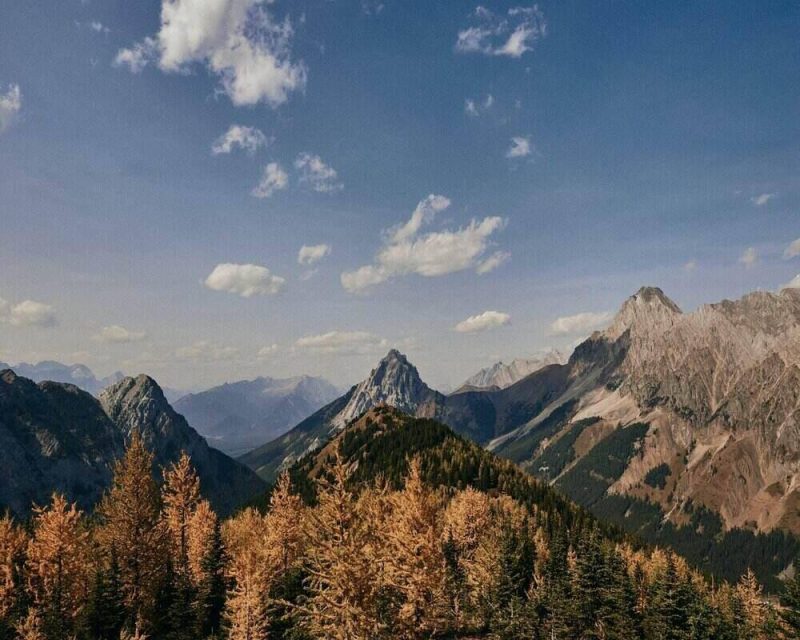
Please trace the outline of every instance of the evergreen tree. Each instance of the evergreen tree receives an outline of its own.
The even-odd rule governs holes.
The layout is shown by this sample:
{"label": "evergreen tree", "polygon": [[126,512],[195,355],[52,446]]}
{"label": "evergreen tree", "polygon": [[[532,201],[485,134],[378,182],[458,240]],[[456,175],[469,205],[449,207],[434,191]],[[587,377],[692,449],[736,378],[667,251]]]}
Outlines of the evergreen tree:
{"label": "evergreen tree", "polygon": [[785,633],[788,638],[800,638],[800,558],[796,558],[793,565],[794,571],[794,576],[785,583],[783,592],[780,599],[781,607],[780,614],[782,619]]}
{"label": "evergreen tree", "polygon": [[197,629],[201,637],[218,634],[221,628],[222,614],[225,604],[227,586],[224,573],[226,560],[222,541],[221,530],[219,522],[215,522],[210,543],[198,570],[197,602],[196,606],[197,616]]}
{"label": "evergreen tree", "polygon": [[21,617],[27,604],[23,587],[24,581],[24,574],[25,552],[28,542],[27,537],[23,529],[16,525],[10,515],[6,514],[0,520],[0,640],[10,640],[15,634],[14,628]]}
{"label": "evergreen tree", "polygon": [[104,566],[102,562],[97,563],[85,612],[83,625],[86,635],[93,640],[116,640],[119,636],[124,624],[126,615],[119,568],[116,558],[116,554],[112,553],[108,567]]}

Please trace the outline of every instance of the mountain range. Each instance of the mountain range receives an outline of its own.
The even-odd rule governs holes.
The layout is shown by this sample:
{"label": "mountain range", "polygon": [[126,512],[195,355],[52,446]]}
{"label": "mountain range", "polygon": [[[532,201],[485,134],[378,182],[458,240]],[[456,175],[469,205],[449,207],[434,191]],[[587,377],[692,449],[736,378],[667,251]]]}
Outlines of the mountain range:
{"label": "mountain range", "polygon": [[507,364],[500,361],[489,367],[484,368],[466,380],[455,392],[483,389],[502,389],[508,387],[538,370],[552,364],[564,364],[568,358],[562,351],[555,349],[550,349],[530,358],[516,358]]}
{"label": "mountain range", "polygon": [[283,379],[264,377],[223,384],[204,391],[183,396],[174,405],[175,409],[187,419],[190,424],[214,446],[231,455],[239,455],[263,443],[279,436],[303,419],[341,394],[334,386],[322,378],[305,376]]}
{"label": "mountain range", "polygon": [[149,376],[126,377],[106,388],[98,399],[72,384],[48,381],[36,383],[8,369],[0,372],[0,471],[0,507],[21,515],[27,514],[33,503],[45,504],[53,491],[62,492],[86,510],[94,505],[108,486],[114,461],[121,456],[132,431],[137,430],[154,453],[156,465],[162,467],[176,461],[184,450],[189,453],[200,478],[202,491],[221,513],[229,513],[237,506],[264,491],[264,483],[246,467],[213,448],[171,408],[158,384]]}
{"label": "mountain range", "polygon": [[104,378],[97,378],[90,368],[82,364],[67,365],[56,361],[42,361],[35,364],[22,362],[12,366],[0,361],[0,370],[11,369],[18,375],[36,382],[48,381],[72,384],[95,396],[106,387],[122,379],[125,375],[118,371]]}

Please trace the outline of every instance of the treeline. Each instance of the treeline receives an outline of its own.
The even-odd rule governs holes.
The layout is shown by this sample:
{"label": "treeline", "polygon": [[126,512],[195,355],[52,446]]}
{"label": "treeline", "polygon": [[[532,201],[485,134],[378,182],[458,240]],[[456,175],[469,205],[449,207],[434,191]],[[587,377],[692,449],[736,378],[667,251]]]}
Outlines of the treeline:
{"label": "treeline", "polygon": [[646,640],[761,640],[798,637],[800,626],[800,577],[789,583],[783,607],[771,606],[751,572],[736,584],[713,587],[676,555],[659,549],[644,551],[612,541],[588,525],[575,534],[534,504],[525,504],[501,492],[488,493],[469,487],[450,491],[427,484],[419,457],[413,459],[400,486],[384,481],[354,485],[347,478],[356,470],[337,453],[316,487],[314,505],[307,504],[292,489],[288,474],[280,477],[265,515],[250,507],[222,524],[201,496],[199,482],[186,455],[163,473],[162,487],[154,480],[151,455],[135,435],[125,456],[116,464],[114,482],[94,515],[87,517],[57,494],[23,526],[6,517],[0,521],[0,638],[26,640],[204,639],[263,640],[269,638],[359,640],[446,638]]}

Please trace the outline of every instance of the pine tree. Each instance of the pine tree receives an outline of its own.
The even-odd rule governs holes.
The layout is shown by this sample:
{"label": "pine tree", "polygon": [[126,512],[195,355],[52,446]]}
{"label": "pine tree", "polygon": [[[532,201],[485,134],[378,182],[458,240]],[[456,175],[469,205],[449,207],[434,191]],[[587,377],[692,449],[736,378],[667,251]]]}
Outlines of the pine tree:
{"label": "pine tree", "polygon": [[793,577],[786,581],[780,600],[782,606],[780,613],[783,623],[785,634],[790,638],[800,638],[800,558],[796,558],[793,565],[794,573]]}
{"label": "pine tree", "polygon": [[209,544],[196,572],[197,580],[197,628],[201,637],[218,634],[221,628],[222,614],[225,604],[227,586],[224,573],[226,560],[222,540],[220,524],[215,520]]}
{"label": "pine tree", "polygon": [[26,565],[29,589],[34,605],[41,616],[41,627],[48,638],[65,638],[74,631],[77,618],[85,604],[88,592],[88,577],[86,573],[86,564],[88,545],[88,533],[81,522],[82,514],[74,504],[68,504],[64,496],[55,493],[48,508],[35,507],[33,514],[33,535],[28,545]]}
{"label": "pine tree", "polygon": [[112,553],[107,567],[101,562],[97,563],[86,609],[84,613],[84,627],[90,638],[94,640],[117,640],[124,625],[126,615],[119,568],[116,558],[116,554]]}
{"label": "pine tree", "polygon": [[98,511],[102,523],[98,532],[98,539],[106,556],[115,555],[119,566],[123,595],[129,619],[139,621],[142,629],[150,624],[155,614],[155,598],[166,564],[167,548],[165,544],[166,528],[160,517],[160,503],[158,486],[153,478],[153,456],[146,448],[138,432],[134,432],[124,457],[115,464],[112,486],[101,502]]}

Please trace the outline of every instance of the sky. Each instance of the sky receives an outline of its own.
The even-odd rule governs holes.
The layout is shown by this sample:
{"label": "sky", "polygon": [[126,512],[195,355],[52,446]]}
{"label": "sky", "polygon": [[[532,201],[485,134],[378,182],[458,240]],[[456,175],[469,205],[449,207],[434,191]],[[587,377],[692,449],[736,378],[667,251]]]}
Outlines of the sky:
{"label": "sky", "polygon": [[446,390],[492,362],[570,346],[604,323],[640,285],[658,285],[685,310],[757,289],[778,290],[800,272],[800,4],[784,2],[490,2],[415,0],[64,0],[49,3],[5,2],[0,23],[0,360],[13,363],[49,359],[87,364],[98,374],[147,372],[171,388],[192,389],[255,376],[323,375],[341,387],[359,380],[393,346],[406,353],[429,384]]}

